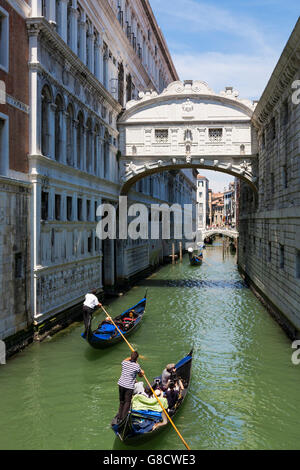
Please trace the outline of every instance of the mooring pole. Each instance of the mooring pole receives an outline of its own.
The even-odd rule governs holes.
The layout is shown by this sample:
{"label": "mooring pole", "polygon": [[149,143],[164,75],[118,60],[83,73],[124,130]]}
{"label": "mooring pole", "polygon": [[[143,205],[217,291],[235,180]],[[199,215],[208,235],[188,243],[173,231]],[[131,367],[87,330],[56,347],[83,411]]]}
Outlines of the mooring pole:
{"label": "mooring pole", "polygon": [[179,248],[180,254],[179,252],[180,259],[180,261],[181,263],[183,258],[182,253],[182,242],[179,242]]}

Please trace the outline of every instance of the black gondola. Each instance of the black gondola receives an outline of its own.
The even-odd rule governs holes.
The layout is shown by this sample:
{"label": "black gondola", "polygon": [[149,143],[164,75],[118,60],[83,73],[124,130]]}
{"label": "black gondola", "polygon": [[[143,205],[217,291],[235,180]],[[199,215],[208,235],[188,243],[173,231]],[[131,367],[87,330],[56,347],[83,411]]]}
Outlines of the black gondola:
{"label": "black gondola", "polygon": [[[161,413],[145,411],[136,411],[131,409],[126,417],[119,423],[116,415],[111,424],[112,429],[122,442],[129,444],[145,438],[149,438],[157,434],[170,425],[169,419],[166,424],[159,426],[156,430],[152,427],[157,423],[161,421]],[[167,411],[172,420],[178,412],[182,405],[186,397],[190,383],[192,359],[193,351],[191,350],[189,354],[180,360],[175,366],[177,379],[180,378],[184,386],[184,390],[182,390],[178,400],[174,407],[170,410]],[[161,384],[161,375],[153,380],[152,386],[154,389]]]}
{"label": "black gondola", "polygon": [[189,248],[188,251],[190,264],[193,266],[199,266],[202,264],[203,258],[203,254],[201,251],[199,255],[194,254],[194,250],[191,248]]}
{"label": "black gondola", "polygon": [[[97,329],[89,332],[85,337],[83,333],[81,335],[93,348],[102,349],[115,344],[116,343],[122,341],[122,337],[113,324],[107,320],[103,320],[99,325]],[[146,306],[146,293],[144,299],[142,299],[135,305],[113,319],[114,322],[118,327],[124,336],[127,336],[137,329],[140,325],[144,315]],[[132,312],[132,318],[129,316]]]}

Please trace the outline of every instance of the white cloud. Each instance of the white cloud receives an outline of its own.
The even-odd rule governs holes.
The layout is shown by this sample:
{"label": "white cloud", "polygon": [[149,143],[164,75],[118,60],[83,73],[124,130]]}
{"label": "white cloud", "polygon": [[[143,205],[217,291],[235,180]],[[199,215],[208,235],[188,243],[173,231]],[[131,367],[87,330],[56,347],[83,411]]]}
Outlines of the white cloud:
{"label": "white cloud", "polygon": [[240,98],[258,99],[261,95],[273,70],[278,58],[270,55],[263,55],[253,56],[237,54],[228,54],[213,52],[207,52],[205,53],[173,54],[172,58],[181,80],[187,79],[200,80],[204,81],[217,92],[223,90],[225,86],[232,86],[240,92]]}
{"label": "white cloud", "polygon": [[169,25],[176,31],[186,33],[184,34],[206,32],[218,32],[223,33],[245,40],[248,48],[252,47],[257,48],[265,54],[271,53],[274,47],[270,47],[270,42],[266,37],[263,25],[260,27],[257,20],[245,15],[240,14],[234,9],[227,9],[211,5],[211,4],[194,0],[151,0],[151,4],[159,14],[167,16]]}

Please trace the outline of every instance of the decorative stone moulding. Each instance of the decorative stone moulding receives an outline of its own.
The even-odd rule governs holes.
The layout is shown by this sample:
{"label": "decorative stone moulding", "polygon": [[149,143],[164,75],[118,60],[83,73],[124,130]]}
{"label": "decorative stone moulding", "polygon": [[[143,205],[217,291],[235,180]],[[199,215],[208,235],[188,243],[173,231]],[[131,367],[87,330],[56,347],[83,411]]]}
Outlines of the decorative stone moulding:
{"label": "decorative stone moulding", "polygon": [[[187,80],[183,82],[179,81],[170,83],[162,92],[159,96],[156,91],[148,90],[145,92],[139,92],[139,100],[132,100],[126,103],[126,111],[144,102],[157,98],[160,100],[166,99],[168,96],[173,97],[180,97],[180,95],[192,97],[194,95],[195,97],[200,95],[230,99],[246,106],[252,111],[255,109],[256,104],[249,100],[238,98],[239,92],[231,87],[226,87],[225,91],[221,91],[219,94],[214,92],[204,81],[197,81]],[[192,107],[193,105],[189,97],[183,106],[183,112],[192,112]],[[185,105],[187,109],[184,109]],[[191,107],[191,110],[188,108]]]}

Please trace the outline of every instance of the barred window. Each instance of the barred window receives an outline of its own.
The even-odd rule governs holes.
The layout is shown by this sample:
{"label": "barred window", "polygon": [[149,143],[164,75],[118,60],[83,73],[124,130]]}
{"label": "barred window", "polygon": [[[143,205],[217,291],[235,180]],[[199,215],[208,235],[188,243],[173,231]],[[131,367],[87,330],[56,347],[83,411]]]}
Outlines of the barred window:
{"label": "barred window", "polygon": [[215,128],[213,129],[209,129],[209,141],[214,142],[221,142],[222,138],[222,128]]}
{"label": "barred window", "polygon": [[157,143],[167,143],[168,141],[168,129],[158,129],[156,130],[155,131],[155,138]]}

